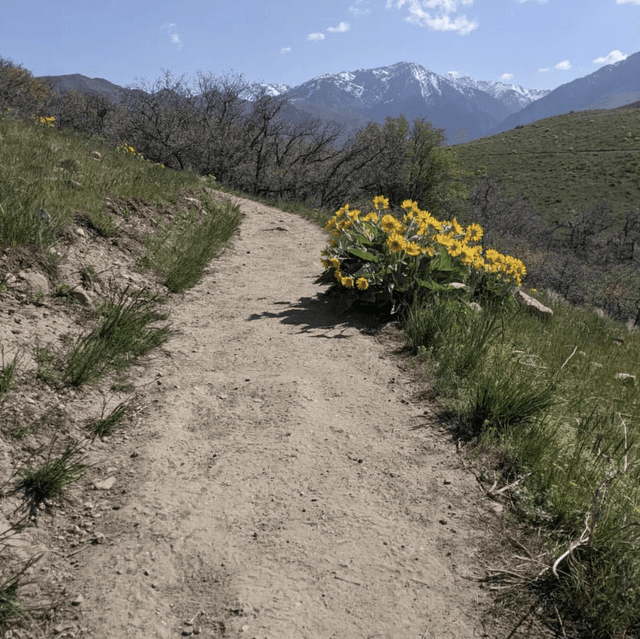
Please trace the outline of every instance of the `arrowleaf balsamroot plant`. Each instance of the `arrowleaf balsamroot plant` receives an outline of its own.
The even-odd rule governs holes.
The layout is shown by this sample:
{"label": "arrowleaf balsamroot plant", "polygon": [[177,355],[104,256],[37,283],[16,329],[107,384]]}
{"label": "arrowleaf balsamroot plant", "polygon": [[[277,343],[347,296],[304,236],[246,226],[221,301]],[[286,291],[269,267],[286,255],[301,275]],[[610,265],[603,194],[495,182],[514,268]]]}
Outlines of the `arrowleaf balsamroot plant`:
{"label": "arrowleaf balsamroot plant", "polygon": [[358,301],[390,308],[392,313],[411,303],[415,297],[422,298],[440,291],[455,289],[457,283],[466,284],[474,296],[493,294],[503,297],[526,276],[526,268],[520,260],[491,249],[485,251],[479,243],[483,236],[483,229],[477,224],[470,224],[465,228],[454,218],[450,221],[440,221],[411,200],[405,200],[402,204],[403,213],[396,216],[383,212],[389,208],[388,198],[378,196],[373,199],[373,210],[365,214],[347,204],[337,211],[324,227],[334,235],[329,247],[323,251],[322,263],[325,270],[319,281],[332,284],[332,289],[340,295],[338,312],[342,312]]}

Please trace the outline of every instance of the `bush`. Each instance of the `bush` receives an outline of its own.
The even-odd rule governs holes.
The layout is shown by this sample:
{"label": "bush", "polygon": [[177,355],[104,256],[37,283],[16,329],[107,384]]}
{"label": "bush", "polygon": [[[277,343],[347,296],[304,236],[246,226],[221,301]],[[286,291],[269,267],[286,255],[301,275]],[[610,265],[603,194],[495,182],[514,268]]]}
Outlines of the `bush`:
{"label": "bush", "polygon": [[468,291],[470,298],[475,294],[485,297],[505,297],[515,284],[520,284],[527,270],[521,261],[491,249],[485,251],[476,243],[482,239],[483,231],[479,225],[472,224],[464,228],[455,220],[441,222],[409,200],[402,202],[402,220],[389,213],[383,215],[382,211],[388,208],[388,200],[380,195],[373,199],[374,210],[364,215],[359,209],[351,210],[348,204],[338,210],[325,227],[333,236],[330,247],[324,250],[322,261],[325,270],[319,281],[332,284],[332,289],[339,297],[338,312],[343,312],[356,302],[368,304],[392,314],[402,309],[406,310],[415,299],[422,299],[469,284]]}

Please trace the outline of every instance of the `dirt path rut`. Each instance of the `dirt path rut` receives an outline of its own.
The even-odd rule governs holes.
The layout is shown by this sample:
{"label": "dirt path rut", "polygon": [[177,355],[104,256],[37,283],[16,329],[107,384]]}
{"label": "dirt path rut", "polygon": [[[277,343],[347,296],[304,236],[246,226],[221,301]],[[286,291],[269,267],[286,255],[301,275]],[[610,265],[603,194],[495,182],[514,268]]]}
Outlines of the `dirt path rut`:
{"label": "dirt path rut", "polygon": [[486,595],[472,578],[482,576],[474,558],[487,533],[477,521],[489,510],[473,476],[461,469],[454,447],[429,419],[426,405],[412,402],[409,380],[390,355],[392,335],[373,337],[357,320],[338,318],[314,281],[321,271],[319,251],[326,243],[326,234],[298,216],[234,197],[245,216],[239,233],[221,258],[213,262],[201,283],[171,305],[171,319],[180,332],[167,346],[171,356],[157,361],[139,381],[149,407],[141,426],[114,460],[116,484],[109,495],[114,507],[101,521],[108,542],[87,552],[74,584],[85,597],[79,614],[90,638],[140,638],[189,636],[270,639],[462,639],[485,636],[479,619]]}

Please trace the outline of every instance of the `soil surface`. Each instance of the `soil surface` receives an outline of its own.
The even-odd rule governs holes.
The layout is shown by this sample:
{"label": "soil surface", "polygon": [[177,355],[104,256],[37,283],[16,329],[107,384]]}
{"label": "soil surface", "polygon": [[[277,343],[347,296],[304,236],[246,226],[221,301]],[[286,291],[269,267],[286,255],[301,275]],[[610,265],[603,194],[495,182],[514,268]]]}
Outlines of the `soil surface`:
{"label": "soil surface", "polygon": [[[474,475],[466,471],[447,430],[439,425],[430,406],[419,399],[399,330],[359,315],[338,316],[323,287],[313,282],[321,274],[320,252],[327,242],[326,233],[304,218],[226,194],[245,214],[239,231],[221,257],[211,263],[198,286],[169,300],[170,319],[177,332],[150,364],[134,369],[138,416],[124,431],[86,447],[93,464],[70,504],[53,516],[42,514],[40,526],[17,537],[45,551],[41,572],[68,598],[48,629],[52,636],[145,639],[195,635],[212,638],[283,639],[459,639],[500,636],[484,628],[490,597],[477,580],[485,576],[481,556],[502,514],[482,491]],[[71,393],[59,408],[100,411],[101,394],[89,389],[84,395]]]}

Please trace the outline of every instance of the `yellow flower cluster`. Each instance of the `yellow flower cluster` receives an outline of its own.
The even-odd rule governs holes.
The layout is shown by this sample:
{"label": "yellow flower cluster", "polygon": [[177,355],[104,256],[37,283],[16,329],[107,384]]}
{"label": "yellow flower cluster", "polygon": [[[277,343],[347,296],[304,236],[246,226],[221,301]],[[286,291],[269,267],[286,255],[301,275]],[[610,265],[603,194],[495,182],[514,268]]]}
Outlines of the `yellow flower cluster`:
{"label": "yellow flower cluster", "polygon": [[52,128],[54,127],[55,120],[55,116],[49,116],[47,117],[43,116],[39,116],[39,121],[42,125],[46,125]]}
{"label": "yellow flower cluster", "polygon": [[118,144],[117,150],[126,154],[132,155],[139,158],[144,159],[141,153],[138,153],[133,146],[129,145],[126,141],[119,145]]}
{"label": "yellow flower cluster", "polygon": [[[400,207],[405,211],[402,220],[390,214],[382,214],[381,210],[389,208],[388,199],[378,195],[373,200],[375,210],[363,215],[360,210],[351,210],[348,203],[339,209],[324,228],[332,233],[331,247],[336,249],[342,241],[346,246],[358,247],[358,237],[365,237],[371,242],[382,237],[388,251],[402,259],[406,256],[418,259],[435,257],[438,247],[444,247],[449,255],[460,260],[464,265],[493,274],[508,281],[515,281],[519,286],[526,273],[526,268],[521,261],[511,256],[506,256],[490,248],[483,254],[482,246],[476,244],[483,238],[483,228],[478,224],[470,224],[465,228],[454,218],[449,221],[439,221],[428,212],[421,210],[415,201],[405,200]],[[336,279],[345,287],[354,288],[353,277],[344,277],[340,271],[340,261],[335,257],[322,259],[325,269],[334,267]],[[367,278],[361,277],[355,283],[360,290],[366,290],[369,284]]]}

